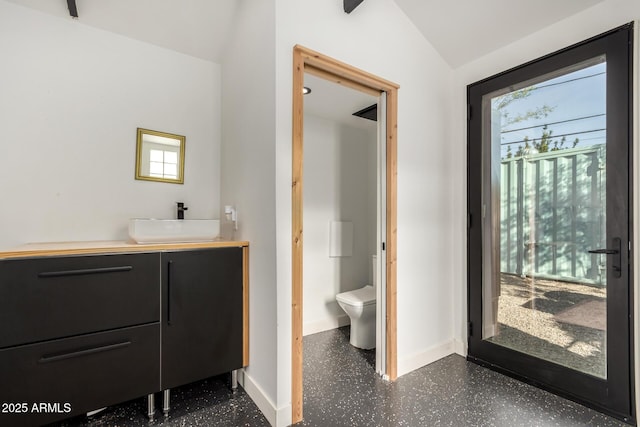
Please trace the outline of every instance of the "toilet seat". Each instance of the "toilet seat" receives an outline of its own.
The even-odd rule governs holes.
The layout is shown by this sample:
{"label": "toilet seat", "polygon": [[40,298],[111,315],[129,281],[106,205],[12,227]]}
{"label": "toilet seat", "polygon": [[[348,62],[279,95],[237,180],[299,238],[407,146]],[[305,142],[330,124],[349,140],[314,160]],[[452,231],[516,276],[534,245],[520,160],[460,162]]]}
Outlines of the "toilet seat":
{"label": "toilet seat", "polygon": [[359,289],[342,293],[336,295],[336,300],[345,304],[357,307],[365,306],[377,303],[376,302],[376,294],[375,289],[372,285],[367,285]]}

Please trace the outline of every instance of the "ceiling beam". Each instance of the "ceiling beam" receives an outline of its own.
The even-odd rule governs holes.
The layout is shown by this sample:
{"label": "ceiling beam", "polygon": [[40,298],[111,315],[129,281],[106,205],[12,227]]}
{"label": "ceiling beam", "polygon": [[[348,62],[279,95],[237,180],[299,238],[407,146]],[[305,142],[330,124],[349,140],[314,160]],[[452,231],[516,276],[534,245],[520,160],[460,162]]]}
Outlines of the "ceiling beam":
{"label": "ceiling beam", "polygon": [[68,9],[71,16],[71,17],[78,18],[78,12],[76,4],[76,0],[67,0]]}
{"label": "ceiling beam", "polygon": [[364,1],[362,0],[343,0],[344,12],[348,14],[350,13],[358,6]]}

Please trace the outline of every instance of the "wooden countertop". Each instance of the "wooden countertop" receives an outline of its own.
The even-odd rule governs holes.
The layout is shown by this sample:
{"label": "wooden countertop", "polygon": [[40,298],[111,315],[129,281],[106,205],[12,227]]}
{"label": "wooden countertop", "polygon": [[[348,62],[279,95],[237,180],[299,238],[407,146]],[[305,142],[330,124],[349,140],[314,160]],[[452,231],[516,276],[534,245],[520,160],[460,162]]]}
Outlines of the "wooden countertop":
{"label": "wooden countertop", "polygon": [[0,252],[0,259],[69,255],[86,254],[119,253],[150,252],[189,249],[196,249],[230,247],[249,247],[249,241],[214,241],[187,243],[169,243],[147,244],[138,244],[128,241],[81,241],[79,242],[64,242],[34,243],[26,244],[10,250]]}

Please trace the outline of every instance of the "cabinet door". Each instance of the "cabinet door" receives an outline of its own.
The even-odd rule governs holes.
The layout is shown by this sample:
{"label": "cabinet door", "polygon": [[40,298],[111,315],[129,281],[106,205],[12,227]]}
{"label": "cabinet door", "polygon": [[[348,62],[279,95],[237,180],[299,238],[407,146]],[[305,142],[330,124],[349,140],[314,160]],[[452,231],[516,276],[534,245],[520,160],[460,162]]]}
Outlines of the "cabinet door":
{"label": "cabinet door", "polygon": [[171,388],[233,370],[242,367],[243,286],[242,248],[217,248],[213,249],[168,252],[162,254],[162,370],[161,384],[163,389]]}

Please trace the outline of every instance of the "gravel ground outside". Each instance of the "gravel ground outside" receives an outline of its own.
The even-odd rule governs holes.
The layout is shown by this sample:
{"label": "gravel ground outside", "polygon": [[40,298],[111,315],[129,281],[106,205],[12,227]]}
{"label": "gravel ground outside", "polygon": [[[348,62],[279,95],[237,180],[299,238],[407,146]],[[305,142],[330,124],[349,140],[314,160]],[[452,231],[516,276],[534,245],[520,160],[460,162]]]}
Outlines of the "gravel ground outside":
{"label": "gravel ground outside", "polygon": [[498,333],[489,339],[494,343],[602,378],[606,378],[606,334],[602,325],[606,325],[606,313],[605,309],[606,289],[582,284],[519,276],[502,273],[501,278],[501,293],[498,306]]}

